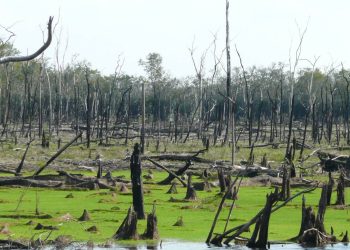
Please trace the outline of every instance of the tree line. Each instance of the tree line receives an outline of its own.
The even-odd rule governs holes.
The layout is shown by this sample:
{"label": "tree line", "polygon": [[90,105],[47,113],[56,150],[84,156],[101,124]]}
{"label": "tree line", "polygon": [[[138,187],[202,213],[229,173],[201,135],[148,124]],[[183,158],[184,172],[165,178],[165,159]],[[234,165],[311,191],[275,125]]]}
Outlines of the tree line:
{"label": "tree line", "polygon": [[[184,78],[177,78],[165,73],[161,56],[157,53],[151,53],[139,62],[145,72],[145,76],[134,76],[122,73],[122,63],[117,64],[114,75],[103,75],[85,62],[72,62],[65,65],[50,65],[44,56],[36,60],[0,65],[0,121],[2,126],[1,137],[12,130],[20,131],[23,135],[30,136],[35,127],[41,137],[44,130],[50,134],[59,132],[63,124],[70,124],[76,131],[92,126],[96,129],[96,137],[102,138],[109,134],[118,133],[117,128],[123,124],[140,123],[142,91],[142,83],[145,87],[145,103],[148,134],[158,135],[165,129],[175,130],[175,140],[179,140],[177,132],[182,129],[185,134],[189,131],[196,132],[201,138],[212,134],[212,128],[219,137],[225,133],[228,108],[228,102],[226,94],[226,77],[223,72],[211,70],[207,75],[200,73]],[[311,126],[313,142],[320,142],[323,138],[330,142],[336,137],[344,137],[349,145],[349,92],[350,78],[349,71],[343,68],[339,69],[321,70],[317,68],[304,68],[294,72],[288,71],[284,65],[280,63],[269,67],[233,68],[231,94],[234,100],[235,121],[248,133],[249,144],[253,143],[259,132],[259,128],[269,126],[269,141],[285,140],[285,131],[288,124],[291,108],[290,96],[291,90],[291,74],[295,75],[293,87],[293,109],[292,120]],[[10,44],[2,44],[0,50],[1,56],[18,53]]]}

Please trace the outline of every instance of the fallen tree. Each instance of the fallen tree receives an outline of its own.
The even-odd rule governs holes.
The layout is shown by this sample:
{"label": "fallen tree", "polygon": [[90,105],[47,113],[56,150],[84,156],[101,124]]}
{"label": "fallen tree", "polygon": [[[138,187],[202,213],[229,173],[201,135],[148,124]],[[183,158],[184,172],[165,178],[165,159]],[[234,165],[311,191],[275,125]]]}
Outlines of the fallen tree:
{"label": "fallen tree", "polygon": [[33,175],[33,176],[37,176],[38,175],[51,163],[61,154],[70,146],[79,138],[82,136],[82,132],[81,132],[63,147],[56,152],[46,163],[46,164],[37,170]]}
{"label": "fallen tree", "polygon": [[[245,223],[230,229],[221,234],[218,234],[209,242],[214,245],[221,246],[222,244],[221,245],[222,240],[226,238],[225,242],[223,243],[228,245],[228,244],[237,237],[241,235],[244,232],[248,230],[251,225],[255,224],[260,217],[263,213],[264,212],[264,208],[258,212],[251,220]],[[273,206],[271,210],[271,214],[283,207],[289,202],[299,196],[303,194],[308,193],[313,191],[318,187],[313,187],[299,192],[288,199],[284,201],[280,204]]]}

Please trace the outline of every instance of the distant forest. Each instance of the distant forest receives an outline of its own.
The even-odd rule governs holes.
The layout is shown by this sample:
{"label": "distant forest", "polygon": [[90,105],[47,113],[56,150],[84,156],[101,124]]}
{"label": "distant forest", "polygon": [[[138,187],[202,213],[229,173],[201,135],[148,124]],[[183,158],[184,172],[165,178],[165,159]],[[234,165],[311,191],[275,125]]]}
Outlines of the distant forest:
{"label": "distant forest", "polygon": [[[129,122],[140,122],[141,114],[142,83],[145,87],[146,123],[154,133],[161,129],[175,126],[190,129],[205,134],[209,127],[215,128],[220,133],[225,130],[227,116],[226,77],[225,68],[218,59],[214,65],[206,65],[206,72],[204,73],[202,61],[197,66],[194,59],[194,75],[180,79],[165,73],[161,55],[151,52],[146,58],[140,60],[139,64],[145,71],[145,76],[135,76],[124,74],[122,69],[123,63],[121,59],[117,62],[115,74],[103,75],[84,62],[72,62],[61,65],[58,59],[53,67],[43,56],[32,61],[0,65],[0,119],[2,127],[2,135],[11,128],[27,133],[34,127],[39,128],[39,135],[44,130],[51,133],[58,132],[62,124],[68,124],[77,129],[86,126],[89,107],[92,126],[100,129],[98,136],[102,137],[119,125]],[[283,124],[287,126],[292,105],[294,107],[293,120],[306,122],[312,126],[312,136],[315,142],[323,137],[330,141],[334,125],[343,127],[343,136],[349,139],[349,94],[350,78],[349,71],[340,67],[321,71],[310,61],[310,67],[301,69],[295,72],[281,63],[262,68],[254,67],[247,68],[241,67],[232,69],[232,82],[231,95],[235,101],[234,109],[236,124],[241,124],[251,131],[254,126],[270,124],[271,130],[270,140],[281,136],[279,128]],[[9,43],[2,43],[0,49],[0,57],[18,54],[17,50]]]}

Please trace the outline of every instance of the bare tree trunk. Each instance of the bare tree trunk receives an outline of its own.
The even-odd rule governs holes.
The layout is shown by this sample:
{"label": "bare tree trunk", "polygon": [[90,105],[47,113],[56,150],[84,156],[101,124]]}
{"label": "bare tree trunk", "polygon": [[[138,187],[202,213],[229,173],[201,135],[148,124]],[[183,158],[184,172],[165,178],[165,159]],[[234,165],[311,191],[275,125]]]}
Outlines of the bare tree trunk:
{"label": "bare tree trunk", "polygon": [[305,145],[306,135],[308,123],[308,118],[310,111],[309,109],[306,109],[305,119],[304,124],[304,128],[303,135],[302,144],[301,146],[299,158],[302,159],[304,149]]}
{"label": "bare tree trunk", "polygon": [[86,136],[87,140],[87,148],[90,148],[90,144],[91,128],[90,129],[91,123],[91,111],[92,105],[91,100],[91,96],[90,92],[91,92],[90,88],[91,88],[89,80],[89,76],[88,69],[86,69],[85,75],[87,86],[87,95],[86,100],[87,110],[86,114],[87,130]]}
{"label": "bare tree trunk", "polygon": [[126,124],[127,128],[126,129],[126,134],[125,143],[127,146],[128,141],[129,131],[130,122],[131,104],[131,98],[130,100],[131,90],[133,89],[130,89],[128,93],[128,105],[127,120]]}
{"label": "bare tree trunk", "polygon": [[292,98],[290,114],[289,121],[289,128],[287,140],[287,146],[285,156],[286,158],[290,152],[289,153],[290,147],[289,149],[290,142],[292,131],[292,126],[294,111],[294,98],[295,100],[294,95]]}
{"label": "bare tree trunk", "polygon": [[143,80],[142,85],[142,117],[141,135],[140,143],[141,141],[141,152],[143,155],[145,148],[145,84]]}

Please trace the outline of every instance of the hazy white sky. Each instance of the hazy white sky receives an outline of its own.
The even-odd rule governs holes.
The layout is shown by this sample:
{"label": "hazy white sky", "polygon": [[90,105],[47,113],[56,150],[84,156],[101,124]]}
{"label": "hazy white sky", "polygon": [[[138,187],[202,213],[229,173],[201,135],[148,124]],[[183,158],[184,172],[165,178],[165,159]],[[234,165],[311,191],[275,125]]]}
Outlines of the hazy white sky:
{"label": "hazy white sky", "polygon": [[[149,52],[159,52],[163,57],[164,67],[171,75],[180,77],[195,74],[188,49],[195,38],[196,55],[198,59],[200,55],[213,39],[212,33],[217,33],[219,39],[217,43],[219,54],[225,45],[225,0],[30,0],[0,0],[0,24],[4,26],[15,25],[10,29],[17,34],[13,43],[23,53],[35,51],[42,43],[41,27],[45,30],[49,15],[54,15],[56,22],[60,12],[60,20],[55,36],[62,30],[61,49],[62,52],[68,39],[66,62],[70,62],[72,54],[79,54],[78,59],[90,61],[92,66],[106,74],[113,73],[118,54],[122,53],[125,59],[124,72],[131,74],[143,74],[142,68],[138,64],[138,60],[145,57]],[[245,65],[269,66],[274,62],[288,62],[290,45],[296,46],[298,41],[297,22],[302,29],[309,22],[308,29],[304,41],[302,57],[311,59],[315,56],[320,56],[319,67],[342,62],[346,67],[350,67],[350,33],[348,27],[350,23],[350,1],[346,0],[230,0],[230,23],[231,45],[237,44]],[[56,45],[55,39],[45,55],[53,59]],[[209,51],[206,66],[207,73],[212,66],[212,55]],[[233,65],[238,65],[238,61],[232,47]],[[4,37],[7,33],[0,29],[0,36]]]}

